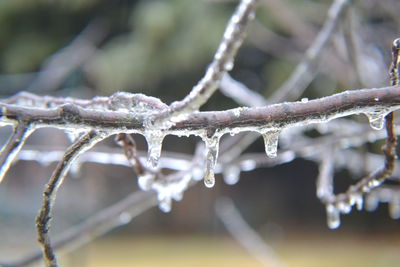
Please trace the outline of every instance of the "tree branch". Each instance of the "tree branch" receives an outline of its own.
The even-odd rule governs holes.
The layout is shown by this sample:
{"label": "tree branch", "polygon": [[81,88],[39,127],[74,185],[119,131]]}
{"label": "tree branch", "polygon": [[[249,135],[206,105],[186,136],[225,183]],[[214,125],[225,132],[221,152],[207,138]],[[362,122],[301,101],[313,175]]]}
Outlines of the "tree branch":
{"label": "tree branch", "polygon": [[57,192],[61,184],[71,165],[79,155],[89,149],[98,142],[106,137],[94,131],[90,131],[70,146],[67,150],[57,166],[50,179],[43,194],[43,201],[42,206],[36,219],[36,226],[39,242],[43,248],[44,254],[45,265],[49,267],[56,267],[57,265],[56,258],[52,247],[50,243],[49,232],[50,223]]}
{"label": "tree branch", "polygon": [[[353,90],[305,102],[290,102],[255,108],[240,108],[223,111],[193,113],[184,120],[177,123],[168,130],[165,134],[182,134],[182,130],[187,134],[203,135],[205,130],[209,133],[213,133],[218,130],[222,133],[248,131],[271,127],[282,128],[326,122],[333,119],[363,113],[372,113],[378,110],[383,112],[382,116],[391,111],[398,110],[400,103],[400,86],[382,88]],[[147,116],[140,114],[134,114],[127,112],[107,110],[98,110],[82,107],[69,103],[53,108],[39,108],[4,104],[0,103],[0,121],[4,124],[12,124],[21,120],[32,123],[36,128],[45,127],[53,127],[65,129],[74,129],[78,128],[82,130],[93,128],[112,133],[142,133],[145,129],[144,122]]]}

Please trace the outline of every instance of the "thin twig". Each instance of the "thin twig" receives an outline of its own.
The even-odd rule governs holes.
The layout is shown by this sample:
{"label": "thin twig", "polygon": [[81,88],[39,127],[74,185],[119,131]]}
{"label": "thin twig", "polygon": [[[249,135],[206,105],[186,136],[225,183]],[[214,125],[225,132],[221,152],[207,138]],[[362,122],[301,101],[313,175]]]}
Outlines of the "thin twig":
{"label": "thin twig", "polygon": [[215,54],[213,60],[209,66],[204,77],[194,86],[192,90],[183,100],[172,103],[168,111],[163,112],[156,117],[154,123],[159,124],[167,120],[173,120],[173,118],[182,115],[188,114],[199,109],[211,96],[217,89],[222,78],[225,73],[233,68],[234,60],[238,50],[244,39],[248,24],[255,18],[255,8],[256,0],[242,0],[237,9],[232,16],[226,27],[223,37]]}
{"label": "thin twig", "polygon": [[18,122],[14,129],[13,133],[7,142],[3,147],[0,152],[0,183],[1,183],[9,168],[11,164],[24,144],[26,140],[33,131],[33,130],[29,124],[22,122]]}
{"label": "thin twig", "polygon": [[91,131],[79,138],[79,139],[69,147],[60,161],[52,175],[49,182],[46,186],[46,188],[43,194],[43,201],[42,206],[36,219],[36,226],[39,242],[43,248],[45,265],[49,267],[56,267],[57,263],[55,255],[50,241],[49,234],[50,222],[51,220],[57,192],[63,181],[71,165],[79,155],[89,149],[98,142],[105,138],[105,137],[95,131]]}
{"label": "thin twig", "polygon": [[273,95],[268,98],[268,103],[274,103],[286,100],[294,100],[298,98],[316,75],[316,63],[322,53],[327,46],[327,44],[335,30],[340,19],[344,13],[345,9],[351,1],[349,0],[335,0],[329,9],[328,14],[328,18],[326,19],[322,28],[318,34],[315,40],[306,52],[304,58],[296,67],[291,75],[281,87],[277,89]]}
{"label": "thin twig", "polygon": [[[255,108],[240,108],[223,111],[205,112],[199,112],[189,115],[186,119],[179,122],[166,131],[166,134],[181,134],[181,130],[185,130],[185,134],[192,134],[199,135],[199,131],[206,129],[210,132],[217,130],[225,132],[232,132],[249,131],[258,127],[270,127],[285,128],[316,123],[322,123],[334,119],[362,113],[367,113],[384,109],[388,111],[397,110],[400,106],[400,86],[347,91],[329,96],[305,102],[298,102],[284,103]],[[142,133],[145,129],[144,122],[147,117],[140,114],[134,116],[129,112],[105,110],[86,109],[72,104],[66,104],[53,108],[36,108],[4,104],[0,103],[0,121],[4,124],[12,124],[19,120],[24,120],[35,124],[35,128],[50,127],[87,130],[94,128],[113,133]]]}
{"label": "thin twig", "polygon": [[[148,192],[138,191],[129,195],[111,206],[104,209],[88,218],[83,222],[75,226],[55,237],[52,246],[53,250],[65,249],[72,250],[83,245],[100,236],[114,229],[130,222],[134,218],[150,208],[156,206],[157,202],[155,194]],[[28,265],[41,259],[43,255],[42,251],[38,250],[29,255],[28,255],[17,261],[5,264],[7,266],[20,267]]]}
{"label": "thin twig", "polygon": [[249,253],[261,263],[265,266],[276,266],[274,267],[282,266],[280,267],[287,266],[280,261],[272,247],[267,244],[245,221],[242,217],[239,212],[234,205],[232,200],[228,198],[223,198],[216,201],[215,208],[216,214],[221,221],[229,232],[236,240],[239,244],[243,246]]}

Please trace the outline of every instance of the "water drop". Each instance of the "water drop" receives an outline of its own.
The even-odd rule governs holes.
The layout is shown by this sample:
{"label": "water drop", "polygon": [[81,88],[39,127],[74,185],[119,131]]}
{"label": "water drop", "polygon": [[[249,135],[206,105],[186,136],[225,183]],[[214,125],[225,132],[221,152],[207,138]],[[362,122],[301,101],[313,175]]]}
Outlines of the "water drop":
{"label": "water drop", "polygon": [[339,201],[336,206],[337,208],[340,212],[341,213],[346,214],[350,213],[352,208],[350,204],[344,201]]}
{"label": "water drop", "polygon": [[148,133],[146,133],[146,140],[148,144],[148,160],[149,166],[153,168],[157,168],[159,159],[161,154],[162,144],[164,137],[165,136],[163,132],[159,131],[151,131]]}
{"label": "water drop", "polygon": [[380,186],[382,183],[383,182],[376,179],[372,179],[374,180],[369,181],[367,185],[368,185],[369,188],[374,188]]}
{"label": "water drop", "polygon": [[255,169],[257,165],[256,161],[255,160],[247,159],[248,160],[243,160],[240,164],[241,169],[244,171],[251,171]]}
{"label": "water drop", "polygon": [[400,219],[400,203],[399,199],[395,198],[393,198],[389,203],[389,213],[391,218],[394,219]]}
{"label": "water drop", "polygon": [[154,175],[150,173],[146,173],[144,174],[139,176],[138,179],[138,184],[140,188],[144,191],[146,191],[150,190],[154,181]]}
{"label": "water drop", "polygon": [[132,218],[131,214],[128,212],[122,212],[119,216],[119,218],[118,216],[119,221],[122,225],[127,224],[130,222],[131,222]]}
{"label": "water drop", "polygon": [[228,165],[230,166],[226,166],[223,171],[223,177],[226,184],[232,185],[236,184],[239,180],[240,176],[240,170],[239,166],[235,165]]}
{"label": "water drop", "polygon": [[302,103],[306,103],[310,100],[307,98],[302,98],[301,101]]}
{"label": "water drop", "polygon": [[376,210],[379,204],[379,198],[373,193],[369,194],[368,194],[365,199],[365,209],[368,211],[372,211]]}
{"label": "water drop", "polygon": [[204,182],[205,186],[209,188],[213,187],[215,183],[215,179],[214,170],[216,163],[218,155],[219,141],[219,136],[214,136],[214,137],[206,139],[206,168],[204,178]]}
{"label": "water drop", "polygon": [[338,209],[332,204],[328,204],[326,205],[327,219],[327,224],[330,229],[335,229],[339,227],[340,225],[340,213]]}
{"label": "water drop", "polygon": [[224,66],[226,71],[230,71],[232,70],[234,65],[233,60],[228,60],[225,64]]}
{"label": "water drop", "polygon": [[372,128],[375,130],[379,130],[383,129],[385,121],[385,117],[388,112],[386,109],[380,109],[373,111],[364,114],[368,117],[371,128]]}
{"label": "water drop", "polygon": [[162,212],[167,213],[171,211],[172,203],[171,198],[169,196],[165,196],[161,199],[159,199],[159,203],[158,204],[159,208]]}
{"label": "water drop", "polygon": [[357,209],[358,210],[362,210],[363,204],[363,197],[361,193],[352,193],[350,196],[350,205],[353,206],[351,205],[356,205]]}
{"label": "water drop", "polygon": [[271,130],[262,134],[264,140],[265,148],[266,153],[268,157],[273,158],[275,158],[277,155],[278,140],[279,138],[280,130]]}

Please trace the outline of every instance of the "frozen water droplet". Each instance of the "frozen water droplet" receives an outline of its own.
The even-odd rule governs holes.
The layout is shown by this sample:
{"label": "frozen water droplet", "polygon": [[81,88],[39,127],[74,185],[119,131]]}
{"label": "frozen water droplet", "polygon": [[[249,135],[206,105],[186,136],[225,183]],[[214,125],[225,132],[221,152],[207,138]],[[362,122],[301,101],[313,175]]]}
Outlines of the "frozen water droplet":
{"label": "frozen water droplet", "polygon": [[326,205],[327,219],[327,224],[330,229],[335,229],[339,227],[340,225],[340,213],[338,209],[332,204],[328,204]]}
{"label": "frozen water droplet", "polygon": [[232,70],[234,65],[233,60],[230,60],[226,62],[224,66],[226,71],[230,71]]}
{"label": "frozen water droplet", "polygon": [[368,187],[373,188],[380,186],[382,183],[383,182],[375,179],[372,180],[368,182]]}
{"label": "frozen water droplet", "polygon": [[205,186],[209,188],[213,187],[215,183],[215,179],[214,170],[216,163],[218,155],[219,143],[219,136],[214,136],[211,138],[206,138],[206,168],[205,172],[204,179]]}
{"label": "frozen water droplet", "polygon": [[368,117],[371,128],[372,128],[375,130],[379,130],[383,129],[385,121],[385,116],[387,115],[388,111],[385,109],[380,109],[373,111],[364,114]]}
{"label": "frozen water droplet", "polygon": [[277,156],[277,152],[278,142],[280,131],[278,130],[269,130],[271,131],[264,132],[262,135],[264,140],[265,148],[266,153],[268,157],[273,158],[274,158]]}
{"label": "frozen water droplet", "polygon": [[123,224],[129,224],[127,223],[131,222],[132,218],[131,214],[128,212],[123,212],[119,215],[119,219],[118,217],[120,223]]}
{"label": "frozen water droplet", "polygon": [[176,201],[181,201],[183,197],[183,190],[181,191],[175,192],[172,194],[172,198]]}
{"label": "frozen water droplet", "polygon": [[349,206],[349,203],[342,201],[341,201],[337,203],[337,209],[341,212],[339,213],[347,214],[351,212],[351,208],[352,208],[350,204]]}
{"label": "frozen water droplet", "polygon": [[363,206],[363,198],[362,194],[358,193],[352,193],[350,196],[350,204],[351,206],[356,205],[357,209],[358,210],[362,210]]}
{"label": "frozen water droplet", "polygon": [[144,191],[146,191],[150,190],[154,181],[154,175],[150,173],[145,173],[145,174],[138,177],[138,184],[140,188]]}
{"label": "frozen water droplet", "polygon": [[365,209],[368,211],[372,211],[376,210],[379,204],[379,198],[373,193],[369,194],[368,194],[365,199]]}
{"label": "frozen water droplet", "polygon": [[389,203],[389,213],[391,218],[394,219],[400,219],[400,199],[399,199],[395,197]]}
{"label": "frozen water droplet", "polygon": [[198,167],[199,166],[197,166],[192,169],[192,176],[193,180],[198,181],[202,180],[204,177],[204,171],[203,169]]}
{"label": "frozen water droplet", "polygon": [[210,168],[207,167],[204,178],[204,183],[206,187],[211,188],[215,185],[215,179],[214,170]]}
{"label": "frozen water droplet", "polygon": [[243,160],[240,164],[241,170],[246,171],[251,171],[255,169],[257,165],[257,164],[255,160],[247,159],[248,160]]}
{"label": "frozen water droplet", "polygon": [[171,198],[168,196],[166,196],[161,199],[159,199],[159,203],[158,204],[159,208],[162,212],[167,213],[171,211],[172,203]]}
{"label": "frozen water droplet", "polygon": [[232,185],[236,184],[239,180],[240,176],[240,168],[236,165],[228,165],[230,166],[226,166],[223,171],[223,177],[226,184]]}
{"label": "frozen water droplet", "polygon": [[301,101],[302,103],[306,103],[310,100],[307,98],[302,98]]}
{"label": "frozen water droplet", "polygon": [[150,131],[150,133],[146,133],[146,139],[148,146],[148,160],[149,166],[153,168],[157,168],[159,159],[161,154],[162,144],[165,134],[160,131]]}

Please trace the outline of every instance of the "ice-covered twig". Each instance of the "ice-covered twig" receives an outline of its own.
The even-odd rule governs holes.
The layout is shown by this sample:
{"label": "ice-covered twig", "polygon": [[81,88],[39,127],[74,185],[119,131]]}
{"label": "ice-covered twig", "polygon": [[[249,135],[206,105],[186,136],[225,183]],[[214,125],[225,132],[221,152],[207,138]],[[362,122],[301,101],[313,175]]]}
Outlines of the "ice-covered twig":
{"label": "ice-covered twig", "polygon": [[350,1],[351,0],[335,0],[329,9],[327,18],[322,28],[318,34],[315,40],[306,52],[304,58],[296,67],[291,75],[282,86],[275,91],[275,93],[268,98],[268,103],[274,103],[286,100],[294,100],[298,98],[313,79],[316,73],[316,69],[317,61],[322,53],[335,30],[338,23]]}
{"label": "ice-covered twig", "polygon": [[106,24],[100,20],[95,20],[90,23],[86,27],[70,44],[51,56],[44,64],[33,81],[26,90],[31,91],[49,92],[57,88],[69,73],[84,63],[92,57],[96,50],[96,46],[106,38]]}
{"label": "ice-covered twig", "polygon": [[[79,247],[104,234],[116,228],[124,225],[130,222],[134,218],[157,204],[157,200],[155,194],[150,192],[137,191],[129,195],[111,206],[104,209],[88,218],[83,222],[67,230],[59,235],[55,236],[52,246],[53,250],[56,250],[65,248],[68,250]],[[43,256],[42,251],[38,250],[14,262],[7,263],[6,266],[20,267],[29,265],[36,261],[40,260]]]}
{"label": "ice-covered twig", "polygon": [[17,123],[14,127],[13,133],[7,142],[3,147],[0,152],[0,183],[1,183],[9,168],[11,164],[24,144],[26,140],[33,131],[32,127],[27,123],[22,121]]}
{"label": "ice-covered twig", "polygon": [[50,222],[52,217],[52,214],[57,192],[63,181],[71,165],[76,159],[80,155],[100,141],[104,139],[106,135],[97,132],[93,130],[85,134],[69,147],[55,169],[47,185],[43,194],[43,201],[42,206],[36,219],[36,227],[38,236],[38,240],[42,247],[46,267],[57,267],[57,262],[53,249],[50,242],[49,233]]}
{"label": "ice-covered twig", "polygon": [[[205,112],[199,112],[191,114],[184,120],[177,123],[168,130],[165,134],[182,134],[182,130],[187,135],[191,134],[198,135],[205,129],[211,134],[217,130],[221,133],[237,133],[243,131],[255,131],[261,127],[266,128],[271,127],[286,128],[317,123],[323,123],[338,118],[363,113],[368,114],[373,128],[379,128],[383,122],[383,118],[388,112],[396,110],[400,107],[400,86],[346,91],[345,92],[313,100],[278,104],[256,108],[240,108],[223,111]],[[145,116],[140,115],[133,117],[129,112],[105,110],[98,110],[85,108],[72,104],[66,104],[53,108],[39,108],[4,104],[0,103],[0,122],[4,124],[12,124],[20,120],[34,123],[36,128],[45,127],[51,127],[69,129],[78,129],[85,130],[95,128],[116,133],[141,133],[145,130],[144,123]]]}
{"label": "ice-covered twig", "polygon": [[256,0],[242,0],[237,9],[232,16],[226,27],[222,40],[214,56],[213,60],[207,69],[204,77],[194,86],[192,90],[183,100],[175,102],[170,105],[169,110],[161,113],[157,115],[153,123],[153,124],[158,125],[166,121],[176,121],[186,115],[198,110],[211,96],[217,89],[224,74],[233,68],[234,60],[238,50],[244,40],[246,31],[248,25],[253,19],[255,15],[255,8]]}
{"label": "ice-covered twig", "polygon": [[258,233],[249,226],[242,217],[239,212],[234,205],[232,200],[228,198],[221,198],[216,201],[215,208],[216,214],[221,221],[229,232],[236,240],[239,244],[243,246],[249,253],[261,263],[265,266],[283,267],[287,265],[282,263],[271,246],[270,246],[260,237]]}
{"label": "ice-covered twig", "polygon": [[226,96],[231,98],[235,101],[242,106],[252,106],[250,107],[265,106],[267,103],[263,96],[252,90],[248,88],[242,83],[233,79],[228,73],[224,73],[220,86],[220,91]]}

